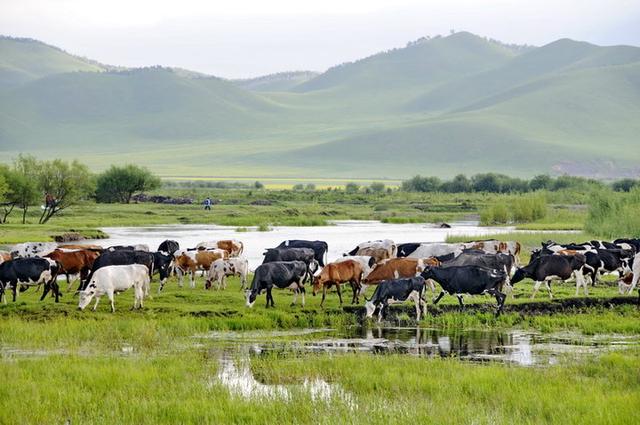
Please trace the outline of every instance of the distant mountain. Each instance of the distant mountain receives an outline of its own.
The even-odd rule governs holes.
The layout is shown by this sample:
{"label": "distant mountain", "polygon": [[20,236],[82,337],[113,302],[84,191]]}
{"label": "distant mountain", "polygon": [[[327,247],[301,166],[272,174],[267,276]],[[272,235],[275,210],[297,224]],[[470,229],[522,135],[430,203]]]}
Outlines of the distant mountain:
{"label": "distant mountain", "polygon": [[275,92],[280,91],[288,91],[297,86],[319,75],[319,73],[311,71],[295,71],[291,72],[284,72],[266,75],[254,78],[231,80],[233,83],[242,88],[253,91],[263,91],[267,92],[271,91]]}
{"label": "distant mountain", "polygon": [[508,45],[463,32],[444,37],[425,38],[396,49],[334,67],[319,75],[307,71],[275,74],[251,79],[229,81],[182,69],[157,67],[137,69],[115,68],[74,56],[34,40],[0,38],[0,158],[6,162],[21,151],[43,156],[76,157],[99,169],[118,162],[139,162],[164,175],[191,176],[375,177],[403,178],[416,174],[444,176],[489,171],[528,176],[538,173],[567,173],[598,177],[640,176],[640,48],[629,46],[604,47],[565,39],[540,47]]}

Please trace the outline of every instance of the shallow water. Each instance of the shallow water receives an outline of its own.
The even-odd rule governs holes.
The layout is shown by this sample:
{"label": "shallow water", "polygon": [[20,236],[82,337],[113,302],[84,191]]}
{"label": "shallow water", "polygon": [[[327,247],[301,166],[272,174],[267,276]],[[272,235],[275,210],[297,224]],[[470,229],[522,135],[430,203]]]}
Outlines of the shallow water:
{"label": "shallow water", "polygon": [[478,237],[489,234],[512,232],[513,227],[480,227],[477,222],[463,222],[451,223],[452,228],[442,229],[430,224],[389,224],[376,221],[335,221],[329,226],[305,227],[277,226],[266,232],[259,232],[254,228],[247,232],[236,232],[236,227],[212,225],[169,225],[145,227],[114,227],[101,229],[111,236],[107,239],[90,241],[103,246],[120,245],[146,244],[155,250],[161,242],[167,239],[177,240],[182,248],[193,247],[203,241],[234,238],[243,241],[245,249],[244,254],[248,259],[252,270],[261,263],[264,250],[279,245],[282,241],[290,239],[323,240],[327,242],[329,247],[328,257],[329,261],[341,257],[343,253],[351,250],[360,242],[377,239],[391,239],[397,243],[412,242],[442,242],[450,235],[468,235]]}

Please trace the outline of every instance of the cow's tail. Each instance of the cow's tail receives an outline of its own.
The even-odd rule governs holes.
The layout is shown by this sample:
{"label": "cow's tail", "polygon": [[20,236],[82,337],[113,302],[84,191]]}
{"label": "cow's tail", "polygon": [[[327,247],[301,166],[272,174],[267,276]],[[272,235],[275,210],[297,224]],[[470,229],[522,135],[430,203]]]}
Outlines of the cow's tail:
{"label": "cow's tail", "polygon": [[242,241],[239,241],[240,247],[238,255],[242,255],[244,250],[244,245]]}

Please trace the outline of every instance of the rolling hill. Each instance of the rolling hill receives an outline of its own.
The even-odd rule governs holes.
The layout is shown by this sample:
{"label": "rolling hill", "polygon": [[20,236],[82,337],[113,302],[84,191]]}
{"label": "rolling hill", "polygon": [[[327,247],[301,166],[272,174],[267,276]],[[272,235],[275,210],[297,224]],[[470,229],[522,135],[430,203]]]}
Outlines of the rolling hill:
{"label": "rolling hill", "polygon": [[637,147],[640,130],[640,48],[629,46],[600,46],[564,39],[539,47],[507,45],[463,32],[409,43],[406,47],[385,52],[331,68],[324,73],[300,72],[283,73],[245,80],[225,80],[185,70],[159,67],[128,69],[105,66],[33,40],[0,38],[0,150],[4,162],[21,151],[43,156],[77,157],[98,169],[122,161],[139,162],[166,176],[207,176],[385,178],[403,178],[416,174],[443,176],[488,171],[528,176],[538,173],[567,173],[607,178],[640,175],[640,151]]}

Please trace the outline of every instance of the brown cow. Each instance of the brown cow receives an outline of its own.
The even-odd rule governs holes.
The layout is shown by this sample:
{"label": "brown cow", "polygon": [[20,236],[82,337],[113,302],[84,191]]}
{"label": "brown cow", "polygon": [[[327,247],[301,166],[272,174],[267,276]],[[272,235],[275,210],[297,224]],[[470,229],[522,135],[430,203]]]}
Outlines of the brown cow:
{"label": "brown cow", "polygon": [[390,255],[389,250],[384,248],[378,247],[365,247],[357,250],[357,255],[362,256],[369,256],[373,257],[375,262],[378,263],[391,258]]}
{"label": "brown cow", "polygon": [[315,276],[313,283],[313,293],[314,297],[322,286],[323,295],[320,305],[322,308],[326,295],[327,289],[335,285],[341,305],[342,305],[342,299],[340,285],[345,282],[350,282],[353,291],[352,304],[358,303],[357,294],[360,288],[361,279],[363,274],[363,267],[358,261],[350,260],[346,260],[338,263],[331,263],[322,269],[321,273]]}
{"label": "brown cow", "polygon": [[57,246],[59,249],[72,250],[94,250],[99,252],[103,252],[104,248],[98,245],[88,244],[62,244]]}
{"label": "brown cow", "polygon": [[81,281],[84,281],[87,277],[93,266],[94,262],[100,255],[99,251],[90,249],[69,251],[58,249],[44,256],[57,262],[60,268],[59,272],[65,274],[68,284],[67,291],[71,285],[70,276],[78,274]]}
{"label": "brown cow", "polygon": [[[440,266],[440,261],[434,257],[424,259],[408,258],[396,258],[388,260],[376,265],[370,273],[363,279],[361,293],[362,295],[368,285],[376,285],[383,281],[396,279],[413,277],[421,273],[427,267]],[[433,292],[435,287],[432,281],[428,280],[428,284]]]}
{"label": "brown cow", "polygon": [[228,240],[219,240],[215,241],[203,242],[199,243],[196,247],[198,250],[209,249],[223,249],[228,252],[230,257],[236,257],[240,256],[243,252],[243,244],[241,241],[234,239],[230,239]]}
{"label": "brown cow", "polygon": [[229,259],[229,254],[226,250],[218,249],[207,250],[203,249],[201,250],[193,251],[179,250],[174,254],[176,271],[178,271],[179,282],[179,286],[183,287],[183,275],[189,273],[190,275],[190,287],[195,289],[195,274],[198,269],[204,272],[209,270],[213,262],[219,259]]}

